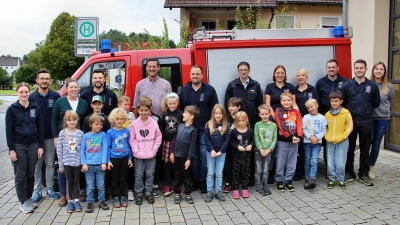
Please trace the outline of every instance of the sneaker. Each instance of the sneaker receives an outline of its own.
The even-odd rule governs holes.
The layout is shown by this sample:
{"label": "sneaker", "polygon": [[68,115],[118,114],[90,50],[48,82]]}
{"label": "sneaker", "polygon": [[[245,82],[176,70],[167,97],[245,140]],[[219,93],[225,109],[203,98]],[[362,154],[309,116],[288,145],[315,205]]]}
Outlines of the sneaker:
{"label": "sneaker", "polygon": [[359,174],[359,179],[358,179],[359,181],[367,186],[373,186],[373,182],[371,180],[367,175],[363,174],[361,174],[360,176]]}
{"label": "sneaker", "polygon": [[29,205],[33,207],[34,209],[38,208],[38,204],[34,202],[33,201],[32,199],[28,199],[27,201]]}
{"label": "sneaker", "polygon": [[121,207],[121,203],[119,197],[115,197],[113,200],[113,204],[114,208],[120,208]]}
{"label": "sneaker", "polygon": [[67,213],[72,213],[76,210],[75,209],[74,205],[72,201],[69,201],[67,205]]}
{"label": "sneaker", "polygon": [[82,211],[82,207],[79,201],[76,201],[74,202],[75,212],[81,212]]}
{"label": "sneaker", "polygon": [[153,188],[152,195],[154,197],[159,197],[159,194],[160,192],[158,188]]}
{"label": "sneaker", "polygon": [[181,195],[177,194],[176,193],[174,200],[174,204],[179,204],[181,201]]}
{"label": "sneaker", "polygon": [[314,189],[316,186],[316,178],[315,177],[311,177],[309,180],[309,189]]}
{"label": "sneaker", "polygon": [[27,201],[25,202],[20,206],[20,210],[24,213],[29,213],[33,212],[34,209],[33,208],[30,204],[29,205]]}
{"label": "sneaker", "polygon": [[236,199],[240,199],[239,190],[234,190],[233,193],[233,198]]}
{"label": "sneaker", "polygon": [[221,192],[219,192],[215,194],[215,198],[219,200],[220,201],[225,201],[225,198],[223,193]]}
{"label": "sneaker", "polygon": [[265,191],[266,195],[271,195],[271,192],[268,186],[264,186],[266,187],[263,187],[264,191]]}
{"label": "sneaker", "polygon": [[88,203],[87,205],[87,209],[84,211],[87,213],[93,213],[94,209],[94,207],[93,203]]}
{"label": "sneaker", "polygon": [[335,182],[333,181],[329,181],[327,187],[329,188],[327,189],[331,189],[334,188],[335,184]]}
{"label": "sneaker", "polygon": [[138,205],[142,205],[142,196],[136,196],[135,200],[135,204]]}
{"label": "sneaker", "polygon": [[134,191],[130,190],[128,192],[128,201],[134,201],[134,197],[133,192]]}
{"label": "sneaker", "polygon": [[185,198],[187,203],[189,204],[193,204],[194,203],[193,199],[190,194],[188,195],[186,195]]}
{"label": "sneaker", "polygon": [[172,188],[168,185],[166,185],[163,192],[164,192],[164,196],[170,196],[173,192]]}
{"label": "sneaker", "polygon": [[223,191],[225,193],[229,193],[231,189],[230,183],[226,183],[224,188]]}
{"label": "sneaker", "polygon": [[374,180],[376,177],[372,169],[370,169],[368,173],[368,177],[372,180]]}
{"label": "sneaker", "polygon": [[307,189],[305,190],[310,189],[309,179],[311,178],[305,178],[304,190],[305,189]]}
{"label": "sneaker", "polygon": [[79,201],[82,202],[86,202],[87,193],[86,195],[86,189],[82,189],[79,197]]}
{"label": "sneaker", "polygon": [[286,189],[282,181],[278,182],[277,183],[277,190],[283,192],[287,191],[286,190]]}
{"label": "sneaker", "polygon": [[265,196],[267,195],[264,189],[262,188],[258,189],[257,188],[256,192],[258,195]]}
{"label": "sneaker", "polygon": [[343,182],[338,182],[337,185],[342,189],[346,189],[347,188],[345,183],[342,181]]}
{"label": "sneaker", "polygon": [[109,207],[105,201],[101,201],[103,202],[100,202],[99,207],[103,209],[104,210],[108,210],[109,208]]}
{"label": "sneaker", "polygon": [[125,198],[125,196],[121,196],[120,198],[121,206],[126,207],[128,206],[128,204]]}
{"label": "sneaker", "polygon": [[66,196],[60,196],[59,203],[57,204],[61,207],[63,207],[67,205],[67,203]]}
{"label": "sneaker", "polygon": [[32,201],[36,203],[40,201],[42,196],[42,191],[38,189],[37,188],[34,192],[34,195]]}
{"label": "sneaker", "polygon": [[150,194],[146,196],[146,198],[149,204],[154,204],[155,200],[154,202],[154,198],[152,194]]}
{"label": "sneaker", "polygon": [[213,193],[212,192],[208,192],[205,198],[206,203],[207,202],[211,202],[213,198]]}
{"label": "sneaker", "polygon": [[60,197],[60,195],[59,194],[55,192],[53,188],[48,188],[47,191],[47,196],[51,197],[53,199],[59,199]]}
{"label": "sneaker", "polygon": [[356,177],[350,174],[351,173],[347,173],[345,174],[344,183],[352,182],[355,178]]}
{"label": "sneaker", "polygon": [[248,190],[244,189],[246,190],[242,190],[242,197],[244,198],[248,198],[249,197],[249,193]]}
{"label": "sneaker", "polygon": [[288,181],[285,185],[286,189],[290,192],[294,192],[295,191],[291,181]]}

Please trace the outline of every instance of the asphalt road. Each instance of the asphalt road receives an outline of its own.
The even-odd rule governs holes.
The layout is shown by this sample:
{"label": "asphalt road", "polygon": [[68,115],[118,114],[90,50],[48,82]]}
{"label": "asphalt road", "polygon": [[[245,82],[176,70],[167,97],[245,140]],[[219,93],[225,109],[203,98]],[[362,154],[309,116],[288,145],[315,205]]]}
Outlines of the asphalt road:
{"label": "asphalt road", "polygon": [[5,115],[6,111],[9,106],[10,105],[17,100],[17,96],[0,96],[0,100],[3,101],[3,105],[0,106],[0,152],[4,152],[4,151],[8,150],[6,139],[5,130]]}

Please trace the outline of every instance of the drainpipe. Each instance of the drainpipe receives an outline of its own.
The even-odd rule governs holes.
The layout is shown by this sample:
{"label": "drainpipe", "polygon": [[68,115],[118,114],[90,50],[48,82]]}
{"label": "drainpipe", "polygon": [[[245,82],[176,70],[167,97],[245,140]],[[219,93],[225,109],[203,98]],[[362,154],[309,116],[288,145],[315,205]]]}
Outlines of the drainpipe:
{"label": "drainpipe", "polygon": [[343,27],[346,28],[347,28],[348,24],[347,23],[347,13],[348,9],[347,8],[347,0],[342,0],[342,4],[343,8],[342,13]]}
{"label": "drainpipe", "polygon": [[273,7],[271,9],[271,17],[268,25],[268,29],[271,29],[271,24],[273,19],[275,15],[276,9],[277,11],[277,6]]}

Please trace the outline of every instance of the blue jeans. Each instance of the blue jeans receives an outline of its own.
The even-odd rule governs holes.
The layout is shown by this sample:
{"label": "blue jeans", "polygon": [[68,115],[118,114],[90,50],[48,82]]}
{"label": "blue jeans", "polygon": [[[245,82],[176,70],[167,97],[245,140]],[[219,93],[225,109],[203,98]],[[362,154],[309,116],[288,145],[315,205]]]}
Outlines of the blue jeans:
{"label": "blue jeans", "polygon": [[305,164],[304,166],[305,170],[305,174],[306,178],[311,178],[309,177],[315,178],[317,173],[318,158],[320,153],[321,148],[321,144],[315,144],[315,145],[311,143],[304,143],[304,150]]}
{"label": "blue jeans", "polygon": [[58,172],[58,182],[60,194],[62,196],[66,196],[66,177],[64,172]]}
{"label": "blue jeans", "polygon": [[260,189],[268,186],[267,182],[269,173],[268,168],[269,170],[269,166],[271,159],[271,155],[275,153],[273,152],[271,152],[268,156],[264,157],[261,156],[260,150],[256,149],[255,150],[255,170],[254,175],[255,179],[255,185],[256,189]]}
{"label": "blue jeans", "polygon": [[104,184],[105,176],[105,171],[102,170],[101,165],[102,164],[99,164],[95,165],[88,165],[88,170],[89,171],[85,172],[87,187],[87,202],[89,203],[93,203],[94,201],[93,192],[95,188],[95,182],[96,180],[96,185],[98,192],[98,201],[101,202],[105,200],[105,188]]}
{"label": "blue jeans", "polygon": [[205,140],[205,136],[203,132],[198,132],[196,148],[192,159],[193,163],[193,177],[195,181],[201,181],[201,182],[206,180],[207,172],[207,148]]}
{"label": "blue jeans", "polygon": [[390,120],[374,120],[373,122],[373,126],[372,135],[373,135],[371,143],[370,160],[370,166],[375,166],[375,164],[377,160],[379,154],[380,146],[382,140],[390,123]]}
{"label": "blue jeans", "polygon": [[223,172],[226,153],[223,153],[219,156],[214,158],[212,157],[210,152],[207,152],[207,166],[208,170],[207,177],[207,189],[208,193],[213,191],[214,181],[214,174],[215,176],[215,192],[217,193],[221,191],[222,190],[222,186]]}
{"label": "blue jeans", "polygon": [[347,159],[347,154],[349,143],[348,139],[345,139],[345,140],[337,144],[326,142],[327,150],[327,171],[329,180],[334,181],[338,181],[342,182],[344,181],[345,173],[345,167]]}

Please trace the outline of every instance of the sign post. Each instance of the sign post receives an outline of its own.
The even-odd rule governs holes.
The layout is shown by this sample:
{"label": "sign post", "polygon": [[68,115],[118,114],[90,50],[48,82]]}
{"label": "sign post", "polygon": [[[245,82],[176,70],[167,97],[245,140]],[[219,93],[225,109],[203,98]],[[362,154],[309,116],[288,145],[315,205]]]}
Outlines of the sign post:
{"label": "sign post", "polygon": [[91,56],[93,51],[98,51],[98,47],[99,39],[98,41],[99,31],[99,21],[98,17],[77,17],[75,20],[75,56],[84,56],[86,60],[87,56]]}

